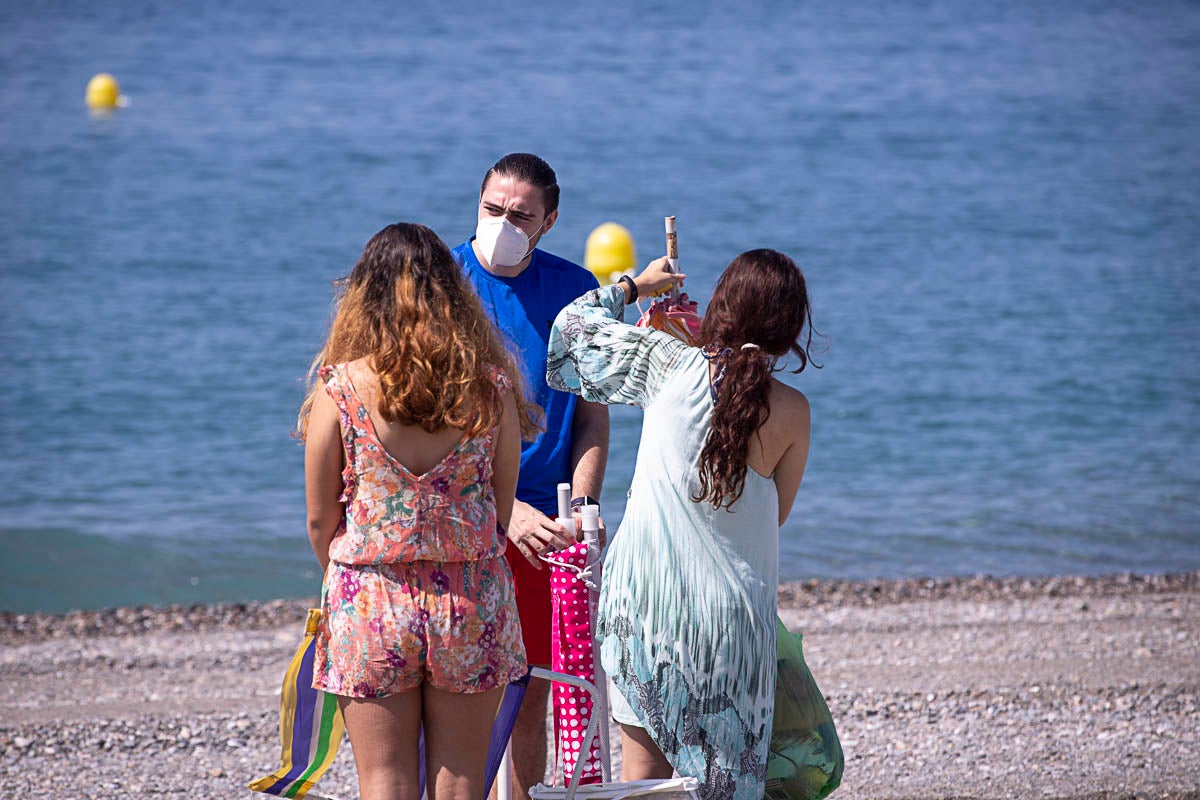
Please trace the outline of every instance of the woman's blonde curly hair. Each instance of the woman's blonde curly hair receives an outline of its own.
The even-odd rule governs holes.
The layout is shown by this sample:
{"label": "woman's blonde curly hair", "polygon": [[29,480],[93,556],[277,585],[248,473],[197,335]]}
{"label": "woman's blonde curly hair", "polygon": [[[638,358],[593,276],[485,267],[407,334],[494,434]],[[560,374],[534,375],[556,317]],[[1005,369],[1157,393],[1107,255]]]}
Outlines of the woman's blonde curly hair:
{"label": "woman's blonde curly hair", "polygon": [[494,378],[494,368],[502,371],[512,384],[523,439],[532,439],[539,432],[540,408],[526,400],[521,373],[449,249],[430,228],[417,224],[398,223],[387,226],[371,238],[349,276],[338,283],[340,292],[328,338],[312,364],[308,377],[308,390],[298,416],[296,434],[303,442],[314,397],[321,385],[316,373],[320,367],[365,359],[380,380],[379,414],[388,421],[417,425],[430,433],[455,427],[474,437],[499,424],[503,411],[501,391]]}

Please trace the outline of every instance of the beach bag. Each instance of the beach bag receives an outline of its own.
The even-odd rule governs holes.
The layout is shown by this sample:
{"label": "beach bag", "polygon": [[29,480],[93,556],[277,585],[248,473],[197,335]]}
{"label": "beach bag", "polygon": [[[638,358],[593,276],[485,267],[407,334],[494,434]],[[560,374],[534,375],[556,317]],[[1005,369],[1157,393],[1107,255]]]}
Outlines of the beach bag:
{"label": "beach bag", "polygon": [[844,765],[844,757],[828,706],[803,658],[801,633],[790,633],[777,617],[777,674],[774,715],[768,758],[765,800],[815,800],[826,797],[840,784]]}

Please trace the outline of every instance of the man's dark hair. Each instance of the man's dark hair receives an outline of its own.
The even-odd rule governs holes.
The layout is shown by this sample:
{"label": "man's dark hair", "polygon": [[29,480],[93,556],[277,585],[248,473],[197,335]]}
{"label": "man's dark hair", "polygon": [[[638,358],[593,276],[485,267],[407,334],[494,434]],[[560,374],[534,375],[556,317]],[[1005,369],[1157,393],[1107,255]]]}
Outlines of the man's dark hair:
{"label": "man's dark hair", "polygon": [[512,153],[502,157],[486,172],[479,192],[481,196],[490,178],[494,175],[504,175],[530,184],[542,190],[546,215],[558,209],[559,199],[559,188],[554,170],[541,157],[528,153]]}

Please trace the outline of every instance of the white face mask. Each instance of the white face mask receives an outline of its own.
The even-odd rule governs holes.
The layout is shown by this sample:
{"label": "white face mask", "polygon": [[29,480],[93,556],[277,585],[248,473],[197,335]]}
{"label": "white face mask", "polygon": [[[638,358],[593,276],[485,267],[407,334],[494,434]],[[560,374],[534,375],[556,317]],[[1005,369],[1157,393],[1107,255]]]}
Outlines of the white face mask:
{"label": "white face mask", "polygon": [[503,216],[494,217],[486,216],[478,221],[476,233],[476,243],[489,265],[496,267],[511,267],[520,264],[531,251],[530,238],[520,229]]}

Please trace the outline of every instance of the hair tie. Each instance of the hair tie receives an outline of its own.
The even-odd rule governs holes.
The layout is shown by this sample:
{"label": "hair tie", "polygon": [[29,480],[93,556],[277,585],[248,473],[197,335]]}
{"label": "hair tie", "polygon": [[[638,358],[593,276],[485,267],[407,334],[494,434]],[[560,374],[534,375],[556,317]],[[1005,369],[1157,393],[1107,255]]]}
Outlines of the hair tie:
{"label": "hair tie", "polygon": [[745,343],[739,348],[743,351],[749,350],[760,351],[761,347],[759,345],[752,343]]}

